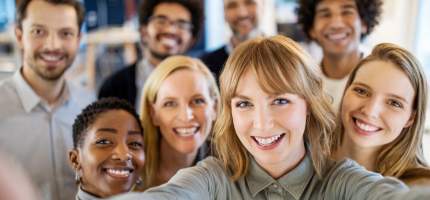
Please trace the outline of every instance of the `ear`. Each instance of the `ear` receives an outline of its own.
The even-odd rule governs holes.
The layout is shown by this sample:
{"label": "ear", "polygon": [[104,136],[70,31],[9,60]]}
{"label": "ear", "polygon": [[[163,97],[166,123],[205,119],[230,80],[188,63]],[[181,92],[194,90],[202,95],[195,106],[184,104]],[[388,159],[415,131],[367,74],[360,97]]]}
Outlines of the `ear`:
{"label": "ear", "polygon": [[23,33],[22,29],[17,26],[16,26],[14,30],[17,42],[20,49],[23,49]]}
{"label": "ear", "polygon": [[316,38],[316,33],[312,27],[309,31],[309,33],[310,39],[316,41],[318,44],[318,41],[316,40],[317,36]]}
{"label": "ear", "polygon": [[69,159],[69,163],[75,171],[80,170],[81,167],[79,157],[79,150],[75,149],[73,149],[69,151],[68,155]]}
{"label": "ear", "polygon": [[411,126],[414,122],[416,115],[416,111],[413,111],[411,114],[410,118],[409,119],[405,125],[404,128],[407,128]]}
{"label": "ear", "polygon": [[156,113],[154,106],[155,105],[151,105],[150,108],[150,114],[152,122],[154,126],[159,126],[159,124],[160,124],[157,116]]}
{"label": "ear", "polygon": [[368,29],[368,27],[362,20],[361,25],[361,34],[363,34],[367,33]]}
{"label": "ear", "polygon": [[145,25],[141,25],[139,29],[140,35],[141,38],[140,38],[143,45],[145,46],[147,43],[147,39],[148,35],[147,30],[147,26]]}

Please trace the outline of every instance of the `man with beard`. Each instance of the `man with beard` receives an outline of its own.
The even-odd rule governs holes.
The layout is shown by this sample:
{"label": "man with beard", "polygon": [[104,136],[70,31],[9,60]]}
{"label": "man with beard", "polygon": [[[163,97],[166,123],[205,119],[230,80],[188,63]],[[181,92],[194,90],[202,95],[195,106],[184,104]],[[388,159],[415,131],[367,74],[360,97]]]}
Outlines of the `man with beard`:
{"label": "man with beard", "polygon": [[110,77],[103,83],[98,96],[99,98],[106,97],[116,97],[124,99],[128,101],[137,108],[139,108],[139,100],[141,96],[142,89],[146,79],[156,66],[165,58],[173,55],[184,54],[195,42],[199,34],[202,21],[202,10],[200,0],[145,0],[141,6],[139,14],[140,32],[143,49],[143,59],[121,70]]}
{"label": "man with beard", "polygon": [[63,74],[72,64],[79,46],[80,36],[80,29],[84,16],[82,5],[76,0],[22,0],[17,9],[15,35],[23,57],[22,66],[13,76],[0,84],[0,150],[19,161],[28,173],[44,199],[73,199],[76,190],[73,171],[69,167],[67,163],[67,150],[72,147],[72,124],[75,117],[84,105],[79,105],[76,93],[77,89],[65,81]]}
{"label": "man with beard", "polygon": [[232,32],[232,36],[227,44],[211,52],[209,52],[201,56],[201,60],[205,63],[214,74],[217,80],[218,80],[225,63],[229,55],[233,50],[237,46],[241,43],[249,39],[262,35],[258,28],[258,11],[262,6],[262,0],[224,0],[224,17],[230,28]]}

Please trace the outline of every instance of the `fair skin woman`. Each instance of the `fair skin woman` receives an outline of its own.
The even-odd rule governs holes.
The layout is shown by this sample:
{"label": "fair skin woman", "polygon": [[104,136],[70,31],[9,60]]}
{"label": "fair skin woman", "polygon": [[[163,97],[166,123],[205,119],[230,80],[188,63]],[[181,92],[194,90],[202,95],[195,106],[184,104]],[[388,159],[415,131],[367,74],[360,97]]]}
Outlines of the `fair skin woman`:
{"label": "fair skin woman", "polygon": [[368,172],[351,160],[336,162],[329,160],[330,137],[335,125],[328,98],[322,90],[322,84],[315,65],[312,60],[294,41],[282,36],[266,38],[258,38],[239,45],[228,60],[221,77],[221,112],[215,124],[214,137],[216,156],[205,159],[196,166],[181,170],[164,185],[151,189],[141,194],[131,194],[116,198],[121,200],[136,199],[260,199],[389,199],[422,199],[430,197],[430,190],[410,191],[398,180],[384,178],[377,174]]}
{"label": "fair skin woman", "polygon": [[[397,177],[411,185],[420,184],[430,184],[430,170],[424,159],[422,149],[422,138],[427,98],[427,88],[425,76],[417,60],[407,51],[395,45],[389,43],[377,45],[371,55],[364,59],[355,70],[346,87],[340,110],[341,126],[336,134],[334,157],[340,159],[347,157],[352,158],[369,170],[378,172],[384,175]],[[416,170],[421,171],[418,176]]]}
{"label": "fair skin woman", "polygon": [[145,188],[156,186],[166,182],[180,169],[192,166],[199,160],[206,156],[207,147],[206,140],[210,134],[217,111],[218,92],[213,77],[204,65],[198,60],[183,56],[173,56],[160,63],[145,83],[144,94],[144,99],[142,99],[142,120],[147,136],[145,140],[148,164],[145,168],[143,176]]}

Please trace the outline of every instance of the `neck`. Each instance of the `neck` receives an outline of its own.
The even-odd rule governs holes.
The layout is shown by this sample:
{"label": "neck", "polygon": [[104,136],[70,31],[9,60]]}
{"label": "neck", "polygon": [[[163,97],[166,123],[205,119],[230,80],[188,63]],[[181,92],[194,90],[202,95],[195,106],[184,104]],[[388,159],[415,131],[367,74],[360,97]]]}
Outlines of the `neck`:
{"label": "neck", "polygon": [[353,52],[346,55],[340,55],[342,56],[337,55],[325,54],[324,55],[321,65],[323,73],[328,77],[330,78],[337,79],[342,79],[349,75],[353,69],[357,66],[358,63],[361,59],[361,54],[359,50]]}
{"label": "neck", "polygon": [[29,67],[23,67],[22,74],[25,80],[40,98],[47,102],[50,106],[56,103],[59,99],[64,87],[65,82],[63,77],[60,78],[56,80],[48,80],[44,79],[38,75]]}
{"label": "neck", "polygon": [[162,60],[163,59],[160,59],[153,55],[148,48],[145,51],[144,55],[148,60],[148,61],[152,66],[156,67]]}
{"label": "neck", "polygon": [[370,171],[375,171],[376,169],[376,159],[378,152],[379,151],[375,148],[367,148],[358,146],[354,144],[354,142],[347,138],[344,133],[344,138],[342,142],[341,147],[335,152],[334,156],[336,160],[341,160],[345,158],[350,158],[354,160],[365,168]]}
{"label": "neck", "polygon": [[177,151],[173,148],[163,139],[162,138],[160,145],[160,164],[159,169],[160,175],[157,182],[160,184],[167,182],[171,177],[176,174],[177,171],[183,168],[190,167],[192,166],[196,158],[198,150],[196,150],[191,153],[185,154]]}

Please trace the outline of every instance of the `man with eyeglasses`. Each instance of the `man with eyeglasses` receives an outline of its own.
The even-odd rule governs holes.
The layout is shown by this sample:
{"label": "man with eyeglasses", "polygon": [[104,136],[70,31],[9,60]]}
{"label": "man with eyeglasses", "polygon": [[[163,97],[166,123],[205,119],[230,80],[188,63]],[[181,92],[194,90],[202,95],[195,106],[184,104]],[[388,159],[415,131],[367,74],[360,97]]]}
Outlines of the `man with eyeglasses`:
{"label": "man with eyeglasses", "polygon": [[211,52],[209,52],[201,56],[201,60],[205,63],[214,74],[217,79],[218,80],[225,63],[229,55],[233,50],[237,46],[241,43],[249,39],[262,35],[262,32],[258,28],[258,11],[262,6],[263,0],[224,0],[224,17],[230,28],[232,32],[232,35],[227,44]]}
{"label": "man with eyeglasses", "polygon": [[197,39],[203,19],[201,0],[145,0],[141,6],[139,14],[140,32],[143,49],[143,59],[132,65],[124,68],[111,76],[103,83],[98,96],[99,98],[106,97],[117,97],[127,100],[139,110],[139,101],[144,83],[147,78],[154,68],[164,59],[173,55],[183,54],[191,48]]}

